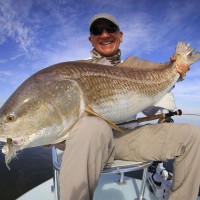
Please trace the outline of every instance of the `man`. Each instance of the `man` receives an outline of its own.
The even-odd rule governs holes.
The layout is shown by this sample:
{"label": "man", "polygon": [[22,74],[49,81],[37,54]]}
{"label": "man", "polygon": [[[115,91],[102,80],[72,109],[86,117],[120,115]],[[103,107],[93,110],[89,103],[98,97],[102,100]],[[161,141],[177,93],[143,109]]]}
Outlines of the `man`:
{"label": "man", "polygon": [[[97,117],[88,116],[80,119],[74,127],[70,131],[69,136],[66,141],[66,146],[63,157],[60,176],[61,196],[61,200],[92,200],[94,191],[102,170],[106,164],[112,163],[113,159],[120,159],[137,161],[162,160],[166,160],[175,158],[174,167],[173,187],[169,199],[172,200],[195,200],[197,196],[200,180],[200,173],[198,169],[200,165],[200,156],[196,156],[200,149],[200,129],[194,126],[186,124],[170,124],[166,123],[141,126],[136,127],[132,130],[128,130],[123,133],[113,132],[109,125],[104,121]],[[89,40],[94,48],[92,51],[92,59],[86,62],[90,62],[114,66],[120,62],[120,57],[121,53],[119,47],[123,39],[123,35],[116,20],[112,15],[106,14],[100,14],[93,17],[90,23],[90,33]],[[189,69],[189,66],[182,64],[177,67],[177,71],[183,78]]]}

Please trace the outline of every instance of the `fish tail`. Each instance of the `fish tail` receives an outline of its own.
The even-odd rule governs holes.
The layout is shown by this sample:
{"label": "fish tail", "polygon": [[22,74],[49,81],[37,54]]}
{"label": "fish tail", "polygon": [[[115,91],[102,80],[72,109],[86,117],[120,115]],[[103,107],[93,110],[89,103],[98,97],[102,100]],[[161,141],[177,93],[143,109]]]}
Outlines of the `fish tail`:
{"label": "fish tail", "polygon": [[190,65],[200,59],[200,52],[198,52],[193,48],[191,48],[189,43],[182,42],[178,42],[174,55],[176,58],[176,63],[182,63]]}

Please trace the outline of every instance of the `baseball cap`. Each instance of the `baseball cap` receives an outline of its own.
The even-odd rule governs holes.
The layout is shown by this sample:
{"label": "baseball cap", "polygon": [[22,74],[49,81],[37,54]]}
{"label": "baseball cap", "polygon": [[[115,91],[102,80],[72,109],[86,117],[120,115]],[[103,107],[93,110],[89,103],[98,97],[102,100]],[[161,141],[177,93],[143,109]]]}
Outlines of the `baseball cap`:
{"label": "baseball cap", "polygon": [[113,15],[106,13],[102,13],[95,15],[90,21],[90,25],[89,23],[90,26],[90,30],[92,26],[96,20],[100,19],[104,19],[108,20],[118,27],[119,29],[119,25],[116,19]]}

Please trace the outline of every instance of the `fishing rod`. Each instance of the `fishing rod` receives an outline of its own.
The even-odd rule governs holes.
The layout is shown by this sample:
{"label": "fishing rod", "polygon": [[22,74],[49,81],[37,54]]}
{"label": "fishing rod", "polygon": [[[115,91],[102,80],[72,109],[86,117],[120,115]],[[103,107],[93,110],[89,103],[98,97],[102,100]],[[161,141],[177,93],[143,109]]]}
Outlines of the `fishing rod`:
{"label": "fishing rod", "polygon": [[142,122],[154,120],[158,119],[160,120],[168,118],[175,115],[182,115],[182,110],[178,109],[178,110],[173,112],[171,111],[167,112],[169,113],[163,113],[150,116],[139,118],[135,119],[137,120],[133,120],[126,122],[116,124],[118,125],[123,125],[132,123],[136,122],[140,123]]}
{"label": "fishing rod", "polygon": [[185,113],[181,114],[183,115],[187,115],[196,116],[200,116],[200,114],[195,114]]}

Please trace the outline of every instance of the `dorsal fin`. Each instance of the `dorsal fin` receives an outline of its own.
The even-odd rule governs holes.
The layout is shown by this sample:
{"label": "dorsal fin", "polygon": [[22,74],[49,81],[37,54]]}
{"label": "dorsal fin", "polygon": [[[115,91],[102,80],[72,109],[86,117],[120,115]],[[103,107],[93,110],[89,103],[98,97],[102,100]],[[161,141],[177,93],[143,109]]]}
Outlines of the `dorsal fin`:
{"label": "dorsal fin", "polygon": [[106,121],[111,127],[112,128],[121,132],[123,132],[123,130],[119,128],[119,127],[109,120],[97,113],[88,105],[87,105],[85,109],[86,112],[90,114],[98,117]]}
{"label": "dorsal fin", "polygon": [[142,69],[146,70],[147,69],[159,69],[165,66],[170,63],[166,63],[160,64],[162,63],[153,62],[146,60],[141,59],[138,57],[133,57],[131,56],[127,58],[123,63],[119,63],[119,64],[115,66],[120,67],[124,67],[138,69],[142,70]]}

